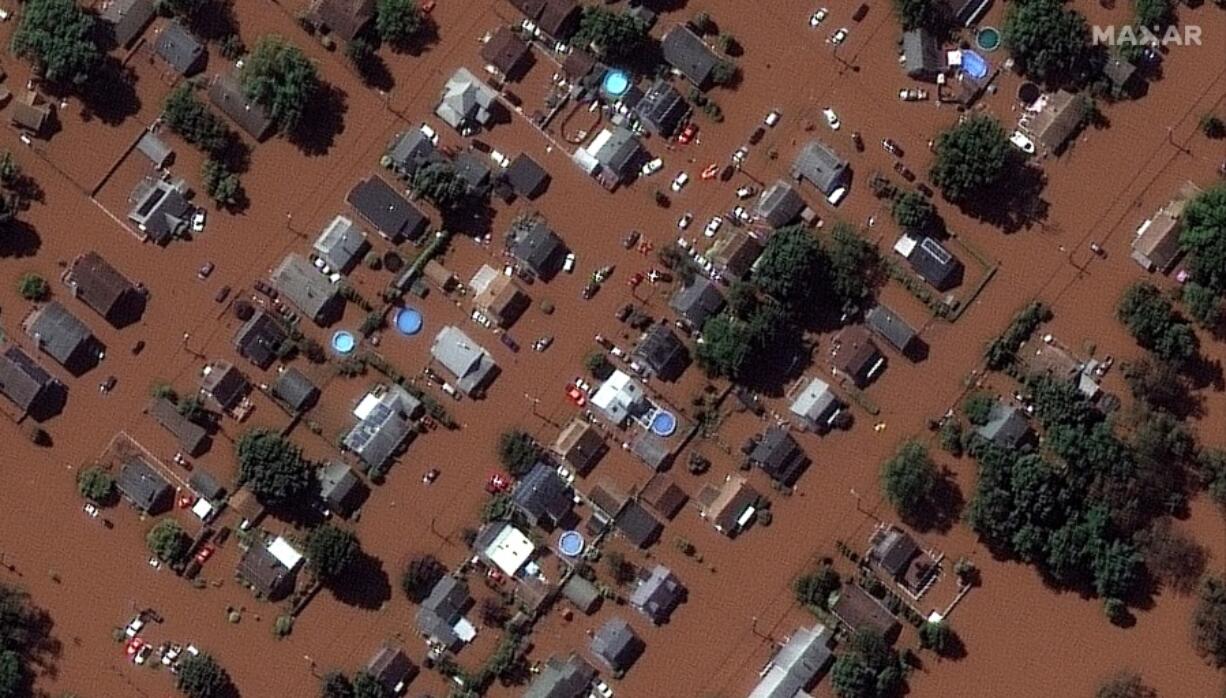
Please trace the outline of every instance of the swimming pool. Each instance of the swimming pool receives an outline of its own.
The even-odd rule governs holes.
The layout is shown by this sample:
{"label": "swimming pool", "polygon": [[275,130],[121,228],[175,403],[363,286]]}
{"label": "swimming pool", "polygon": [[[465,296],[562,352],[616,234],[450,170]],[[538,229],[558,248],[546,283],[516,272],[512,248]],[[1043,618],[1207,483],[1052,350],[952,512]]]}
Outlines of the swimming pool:
{"label": "swimming pool", "polygon": [[354,334],[345,330],[341,330],[334,333],[331,340],[332,349],[339,354],[345,355],[351,353],[356,347],[356,338]]}
{"label": "swimming pool", "polygon": [[395,325],[398,331],[405,335],[410,336],[417,334],[421,331],[423,324],[423,317],[420,312],[412,308],[402,308],[396,313],[395,320]]}
{"label": "swimming pool", "polygon": [[573,530],[564,532],[559,536],[558,548],[561,553],[569,557],[576,557],[582,553],[584,548],[585,543],[581,534]]}
{"label": "swimming pool", "polygon": [[975,41],[978,48],[989,53],[1000,47],[1001,39],[1000,31],[993,27],[983,27],[977,32]]}
{"label": "swimming pool", "polygon": [[615,69],[611,69],[607,73],[604,79],[602,87],[603,91],[611,97],[620,97],[628,91],[630,86],[630,79],[628,74],[624,71]]}
{"label": "swimming pool", "polygon": [[670,436],[676,431],[677,425],[677,419],[672,413],[661,409],[656,412],[652,417],[650,423],[650,430],[659,436],[664,437]]}

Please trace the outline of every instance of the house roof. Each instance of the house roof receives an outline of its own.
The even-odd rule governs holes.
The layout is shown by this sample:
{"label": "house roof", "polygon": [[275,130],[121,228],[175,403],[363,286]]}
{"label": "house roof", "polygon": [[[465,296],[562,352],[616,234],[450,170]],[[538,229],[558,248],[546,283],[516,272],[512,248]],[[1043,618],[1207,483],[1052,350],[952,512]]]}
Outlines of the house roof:
{"label": "house roof", "polygon": [[352,220],[345,216],[338,215],[327,226],[313,244],[314,251],[331,267],[346,274],[361,258],[369,248],[365,233]]}
{"label": "house roof", "polygon": [[354,470],[343,462],[331,461],[316,469],[315,473],[320,485],[320,498],[327,504],[329,508],[343,516],[348,516],[354,511],[365,493],[365,486]]}
{"label": "house roof", "polygon": [[689,350],[669,325],[661,323],[652,326],[642,337],[632,352],[632,357],[646,365],[660,380],[672,380],[679,376],[685,369],[689,356]]}
{"label": "house roof", "polygon": [[789,484],[807,462],[807,456],[786,428],[773,425],[765,431],[750,455],[750,459],[773,479]]}
{"label": "house roof", "polygon": [[383,686],[388,695],[396,695],[411,678],[416,675],[418,669],[399,647],[384,645],[371,657],[366,666],[366,672],[374,678],[376,682]]}
{"label": "house roof", "polygon": [[113,0],[104,6],[100,14],[101,20],[110,26],[112,34],[118,47],[126,47],[139,35],[153,18],[155,14],[154,3],[150,0]]}
{"label": "house roof", "polygon": [[79,353],[86,349],[93,340],[92,333],[88,327],[57,301],[50,301],[32,313],[23,323],[26,332],[35,342],[38,348],[62,365],[71,366],[82,358]]}
{"label": "house roof", "polygon": [[552,231],[543,219],[537,218],[525,226],[513,226],[509,234],[508,247],[511,254],[537,276],[547,276],[555,270],[565,246],[560,237]]}
{"label": "house roof", "polygon": [[843,586],[836,601],[831,608],[832,613],[853,631],[864,629],[872,630],[886,638],[890,638],[899,628],[899,623],[889,610],[857,584],[848,584]]}
{"label": "house roof", "polygon": [[291,578],[293,573],[264,543],[257,540],[249,547],[240,560],[237,569],[238,575],[262,597],[271,598],[280,595]]}
{"label": "house roof", "polygon": [[662,37],[661,48],[664,60],[700,89],[704,89],[710,84],[712,72],[721,60],[686,24],[676,24]]}
{"label": "house roof", "polygon": [[515,157],[505,171],[504,176],[516,194],[532,199],[540,195],[548,185],[551,179],[549,173],[527,154],[522,153]]}
{"label": "house roof", "polygon": [[916,542],[903,530],[895,526],[891,526],[874,532],[869,558],[880,566],[890,575],[896,577],[905,572],[909,564],[919,553],[919,548]]}
{"label": "house roof", "polygon": [[154,46],[154,52],[160,58],[173,70],[180,75],[186,76],[198,70],[206,54],[205,46],[192,34],[176,21],[172,21],[165,24],[159,33]]}
{"label": "house roof", "polygon": [[320,394],[319,388],[299,370],[291,367],[279,372],[278,376],[272,387],[273,395],[284,402],[295,412],[301,412],[310,409],[317,401]]}
{"label": "house roof", "polygon": [[575,0],[546,0],[536,23],[539,30],[557,41],[566,41],[577,31],[581,9]]}
{"label": "house roof", "polygon": [[581,474],[587,472],[607,449],[603,436],[592,424],[580,417],[576,417],[562,429],[551,449],[556,456],[569,466]]}
{"label": "house roof", "polygon": [[945,69],[945,61],[940,41],[925,29],[920,28],[904,32],[902,38],[903,67],[906,74],[912,78],[928,79],[933,77]]}
{"label": "house roof", "polygon": [[630,605],[658,623],[665,621],[685,595],[685,590],[670,569],[657,563],[649,572],[645,572],[640,578],[629,599]]}
{"label": "house roof", "polygon": [[708,520],[719,530],[731,536],[740,528],[739,521],[746,511],[756,503],[760,496],[743,475],[733,474],[728,476],[720,487],[705,486],[698,499],[700,506]]}
{"label": "house roof", "polygon": [[244,486],[240,486],[230,497],[228,501],[229,508],[235,512],[241,519],[254,525],[264,514],[264,508],[252,491]]}
{"label": "house roof", "polygon": [[150,131],[146,131],[141,136],[136,145],[136,149],[147,157],[152,162],[155,167],[160,168],[166,166],[173,154],[172,148]]}
{"label": "house roof", "polygon": [[1046,101],[1042,109],[1031,117],[1028,127],[1038,144],[1051,151],[1060,149],[1081,124],[1087,108],[1082,96],[1063,90],[1043,97]]}
{"label": "house roof", "polygon": [[40,135],[51,118],[52,110],[51,105],[42,100],[35,92],[29,91],[21,98],[14,100],[10,115],[10,119],[12,124],[30,132],[36,136]]}
{"label": "house roof", "polygon": [[878,305],[868,311],[865,317],[865,324],[899,352],[905,353],[909,350],[917,335],[916,331],[890,309],[882,305]]}
{"label": "house roof", "polygon": [[634,110],[639,119],[658,135],[664,138],[673,137],[690,112],[690,105],[682,95],[665,79],[659,78],[650,87],[636,105]]}
{"label": "house roof", "polygon": [[200,389],[223,410],[228,410],[240,402],[250,389],[250,385],[247,379],[235,365],[227,361],[218,360],[205,367],[204,372],[200,380]]}
{"label": "house roof", "polygon": [[943,291],[953,287],[960,283],[963,270],[962,262],[932,237],[920,236],[907,259],[912,269],[937,290]]}
{"label": "house roof", "polygon": [[778,228],[786,225],[796,219],[801,213],[805,207],[805,203],[798,192],[785,180],[780,179],[776,181],[762,192],[759,197],[754,210],[756,216],[773,228]]}
{"label": "house roof", "polygon": [[1103,73],[1112,83],[1118,89],[1123,88],[1132,78],[1135,74],[1137,70],[1137,66],[1130,61],[1126,60],[1116,53],[1112,52],[1108,57],[1103,67]]}
{"label": "house roof", "polygon": [[135,286],[96,252],[88,252],[76,258],[65,277],[65,282],[75,296],[96,312],[109,320],[113,320],[118,311],[124,304],[129,294],[135,290]]}
{"label": "house roof", "polygon": [[168,482],[146,462],[140,459],[132,459],[122,465],[116,483],[117,488],[132,504],[142,511],[149,513],[157,513],[167,504],[173,490]]}
{"label": "house roof", "polygon": [[643,386],[627,373],[618,369],[601,384],[590,400],[590,404],[612,422],[619,425],[623,424],[628,417],[643,414],[651,405],[645,396]]}
{"label": "house roof", "polygon": [[373,175],[354,186],[348,194],[346,200],[363,218],[377,229],[380,233],[394,242],[398,242],[406,238],[415,239],[424,231],[429,221],[427,217],[411,203],[399,194],[380,177]]}
{"label": "house roof", "polygon": [[273,121],[264,107],[249,100],[244,92],[239,80],[234,74],[218,74],[213,80],[208,91],[210,102],[220,110],[250,136],[257,141],[263,140],[272,131]]}
{"label": "house roof", "polygon": [[848,172],[848,162],[842,159],[828,146],[817,140],[811,140],[801,148],[793,164],[792,173],[798,179],[806,180],[824,194],[829,194],[842,184]]}
{"label": "house roof", "polygon": [[630,446],[630,451],[651,468],[657,471],[662,470],[669,461],[672,455],[672,446],[666,438],[660,436],[648,429],[644,429],[636,434],[632,440]]}
{"label": "house roof", "polygon": [[811,424],[815,424],[821,421],[834,409],[838,407],[838,399],[827,383],[819,378],[813,377],[795,397],[790,406],[790,412]]}
{"label": "house roof", "polygon": [[667,519],[672,519],[689,498],[670,476],[663,474],[657,474],[648,481],[639,494],[639,499]]}
{"label": "house roof", "polygon": [[602,598],[600,591],[589,581],[577,574],[572,574],[561,588],[561,594],[579,610],[586,614],[591,614],[595,610]]}
{"label": "house roof", "polygon": [[747,698],[794,698],[805,694],[805,690],[812,685],[818,675],[830,661],[833,655],[830,645],[834,633],[820,622],[812,628],[798,628],[773,657],[766,672]]}
{"label": "house roof", "polygon": [[128,214],[128,219],[137,224],[138,228],[156,243],[163,244],[186,229],[192,212],[194,208],[184,195],[180,187],[165,180],[152,177],[146,177],[135,188],[129,200],[135,204]]}
{"label": "house roof", "polygon": [[863,325],[854,325],[841,329],[832,340],[833,350],[832,362],[835,370],[850,377],[857,386],[864,386],[879,368],[883,358],[872,339],[871,332]]}
{"label": "house roof", "polygon": [[482,265],[469,284],[473,300],[474,307],[491,316],[499,325],[506,327],[516,319],[528,303],[528,299],[512,278],[487,265]]}
{"label": "house roof", "polygon": [[1189,180],[1182,185],[1177,196],[1161,208],[1155,215],[1139,227],[1132,245],[1132,257],[1147,269],[1165,272],[1171,267],[1181,252],[1179,238],[1183,229],[1182,216],[1187,203],[1203,191]]}
{"label": "house roof", "polygon": [[746,275],[763,250],[761,243],[742,228],[725,226],[728,231],[716,239],[706,256],[726,275],[735,279]]}
{"label": "house roof", "polygon": [[234,345],[240,354],[262,369],[266,369],[278,355],[279,348],[289,336],[278,318],[262,309],[256,309],[252,317],[241,326],[234,339]]}
{"label": "house roof", "polygon": [[421,401],[398,384],[381,385],[362,399],[358,409],[359,420],[343,439],[343,446],[357,455],[370,468],[380,468],[385,465],[413,433],[415,426],[413,421],[421,409]]}
{"label": "house roof", "polygon": [[544,462],[538,462],[517,484],[512,494],[512,502],[531,523],[557,525],[573,508],[573,495],[570,487],[561,477],[554,467]]}
{"label": "house roof", "polygon": [[422,603],[415,616],[416,627],[424,635],[449,647],[457,646],[461,639],[455,628],[455,624],[463,618],[463,612],[472,602],[467,585],[461,580],[451,575],[444,575],[434,586],[428,596]]}
{"label": "house roof", "polygon": [[586,495],[588,502],[592,507],[611,518],[617,515],[628,500],[628,496],[614,485],[603,480],[598,484],[592,487]]}
{"label": "house roof", "polygon": [[220,502],[224,497],[227,491],[210,472],[198,467],[193,469],[192,473],[188,480],[189,488],[199,496],[211,502]]}
{"label": "house roof", "polygon": [[642,652],[644,643],[631,626],[622,618],[615,617],[609,619],[595,632],[590,642],[590,650],[594,656],[613,671],[624,671],[630,667]]}
{"label": "house roof", "polygon": [[482,193],[488,190],[492,169],[487,158],[472,150],[466,150],[455,156],[453,163],[457,176],[466,183],[470,192]]}
{"label": "house roof", "polygon": [[522,698],[580,698],[589,692],[591,683],[596,675],[595,669],[574,653],[564,660],[550,656],[524,694]]}
{"label": "house roof", "polygon": [[352,42],[375,17],[375,0],[315,0],[310,7],[310,15],[313,22],[326,28],[346,42]]}
{"label": "house roof", "polygon": [[272,283],[285,299],[289,300],[306,316],[321,325],[328,323],[339,308],[338,304],[342,302],[335,285],[317,269],[306,258],[295,252],[290,252],[276,268],[271,276]]}
{"label": "house roof", "polygon": [[413,128],[397,134],[392,141],[387,153],[393,167],[404,176],[411,177],[420,166],[436,158],[441,157],[432,140],[419,128]]}
{"label": "house roof", "polygon": [[446,82],[440,101],[434,113],[447,124],[458,130],[475,122],[481,125],[487,125],[493,117],[491,111],[497,101],[497,94],[465,67],[459,67]]}
{"label": "house roof", "polygon": [[639,548],[646,548],[658,539],[663,526],[648,510],[635,500],[630,500],[621,510],[614,523],[621,535]]}
{"label": "house roof", "polygon": [[491,355],[459,328],[452,326],[445,326],[437,333],[431,348],[431,356],[456,378],[459,389],[466,394],[480,390],[492,376],[497,367]]}
{"label": "house roof", "polygon": [[584,51],[570,51],[563,60],[561,65],[563,73],[572,80],[577,82],[587,78],[598,65],[597,59],[592,55]]}
{"label": "house roof", "polygon": [[610,130],[602,131],[588,148],[597,162],[617,176],[623,178],[634,172],[642,151],[641,143],[635,134],[627,128],[617,126]]}
{"label": "house roof", "polygon": [[529,537],[509,522],[501,521],[487,524],[479,531],[474,547],[482,556],[509,576],[515,576],[535,553],[535,545]]}
{"label": "house roof", "polygon": [[530,20],[536,20],[539,16],[545,5],[545,0],[509,0],[510,4],[521,12]]}
{"label": "house roof", "polygon": [[520,39],[518,35],[507,26],[501,26],[494,34],[482,47],[480,51],[481,58],[488,64],[493,66],[504,76],[510,78],[516,76],[531,51],[527,43]]}
{"label": "house roof", "polygon": [[55,382],[51,375],[39,365],[36,361],[15,345],[10,345],[0,356],[0,392],[16,405],[23,414],[31,411],[46,394],[47,389]]}
{"label": "house roof", "polygon": [[164,398],[155,398],[147,409],[148,414],[160,425],[176,437],[183,452],[192,457],[199,456],[208,440],[208,434],[205,428],[191,421],[186,417],[180,414],[175,404]]}
{"label": "house roof", "polygon": [[692,327],[700,330],[708,318],[718,313],[723,307],[725,302],[721,292],[714,282],[705,277],[697,277],[688,285],[680,286],[670,299],[669,306],[684,320]]}
{"label": "house roof", "polygon": [[987,422],[976,428],[976,433],[983,438],[992,442],[997,446],[1008,449],[1015,449],[1033,434],[1024,412],[1016,407],[997,402],[990,409]]}

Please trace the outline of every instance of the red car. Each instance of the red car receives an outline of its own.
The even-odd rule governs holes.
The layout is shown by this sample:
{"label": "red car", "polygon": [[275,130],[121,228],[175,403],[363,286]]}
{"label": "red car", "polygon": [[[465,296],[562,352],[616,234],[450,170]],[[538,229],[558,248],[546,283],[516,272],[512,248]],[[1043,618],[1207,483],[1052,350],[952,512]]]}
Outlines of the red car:
{"label": "red car", "polygon": [[124,646],[125,655],[130,659],[134,658],[136,655],[145,644],[144,640],[138,637],[133,637]]}
{"label": "red car", "polygon": [[567,398],[571,400],[576,406],[583,407],[586,403],[586,396],[581,389],[572,384],[567,384],[566,391]]}
{"label": "red car", "polygon": [[712,164],[705,168],[700,175],[701,179],[706,180],[714,179],[719,172],[720,168],[718,164]]}
{"label": "red car", "polygon": [[202,566],[212,555],[215,551],[215,547],[210,544],[206,544],[199,549],[194,557],[195,561]]}
{"label": "red car", "polygon": [[689,123],[684,129],[678,137],[678,143],[682,144],[682,145],[690,143],[694,138],[698,131],[697,125],[693,123]]}
{"label": "red car", "polygon": [[644,279],[644,275],[640,272],[636,272],[635,274],[628,279],[627,283],[631,288],[635,288],[642,283]]}
{"label": "red car", "polygon": [[485,487],[486,491],[491,494],[497,494],[507,491],[511,485],[509,478],[501,472],[495,472],[490,475]]}

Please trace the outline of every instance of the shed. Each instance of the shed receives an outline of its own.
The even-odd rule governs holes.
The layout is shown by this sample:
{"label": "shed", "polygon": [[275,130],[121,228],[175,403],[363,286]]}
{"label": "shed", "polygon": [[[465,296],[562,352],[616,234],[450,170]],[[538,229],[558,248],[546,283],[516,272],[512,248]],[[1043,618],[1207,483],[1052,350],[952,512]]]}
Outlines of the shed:
{"label": "shed", "polygon": [[166,167],[172,160],[174,153],[172,148],[150,131],[145,131],[137,143],[136,148],[152,162],[155,167],[160,169]]}

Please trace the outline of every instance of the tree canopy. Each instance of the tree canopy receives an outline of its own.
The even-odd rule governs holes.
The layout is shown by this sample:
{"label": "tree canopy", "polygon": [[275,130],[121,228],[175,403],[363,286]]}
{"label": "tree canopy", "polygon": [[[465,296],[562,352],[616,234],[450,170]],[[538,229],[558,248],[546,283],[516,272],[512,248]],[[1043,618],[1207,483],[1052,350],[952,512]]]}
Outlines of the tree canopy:
{"label": "tree canopy", "polygon": [[822,609],[828,609],[830,595],[841,588],[841,579],[831,565],[823,564],[813,571],[800,576],[793,583],[793,591],[797,602],[807,606],[816,606]]}
{"label": "tree canopy", "polygon": [[519,430],[510,430],[500,435],[498,446],[499,460],[512,476],[519,477],[525,475],[535,464],[541,453],[540,445],[526,432]]}
{"label": "tree canopy", "polygon": [[353,684],[353,698],[392,698],[392,694],[372,675],[368,672],[364,671],[360,671],[354,675]]}
{"label": "tree canopy", "polygon": [[1102,683],[1095,694],[1095,698],[1158,698],[1155,690],[1143,683],[1140,676],[1134,672],[1126,671],[1115,675]]}
{"label": "tree canopy", "polygon": [[247,97],[265,108],[280,133],[292,133],[299,125],[307,107],[319,88],[319,77],[315,66],[299,48],[281,37],[267,34],[261,38],[245,61],[240,73],[241,84]]}
{"label": "tree canopy", "polygon": [[353,686],[349,678],[339,671],[333,671],[328,673],[321,679],[320,694],[320,698],[353,698]]}
{"label": "tree canopy", "polygon": [[941,478],[936,466],[923,445],[915,441],[907,441],[893,457],[884,463],[881,472],[882,488],[887,498],[905,521],[914,522],[924,520],[933,510]]}
{"label": "tree canopy", "polygon": [[17,286],[18,292],[23,299],[31,301],[42,301],[49,297],[50,293],[50,287],[47,281],[39,275],[33,272],[24,274],[19,278]]}
{"label": "tree canopy", "polygon": [[359,540],[353,532],[325,523],[312,530],[307,537],[304,551],[309,565],[315,572],[321,581],[327,583],[335,581],[361,553]]}
{"label": "tree canopy", "polygon": [[405,594],[412,602],[419,603],[427,597],[434,586],[447,572],[446,567],[436,558],[430,555],[413,558],[407,566],[401,578],[401,587]]}
{"label": "tree canopy", "polygon": [[847,641],[845,650],[836,660],[831,670],[832,686],[838,698],[888,698],[895,695],[902,685],[905,675],[905,666],[896,651],[889,647],[881,636],[871,631],[861,630],[854,633]]}
{"label": "tree canopy", "polygon": [[52,621],[45,611],[32,605],[26,592],[0,582],[0,698],[21,698],[32,695],[30,683],[33,679],[32,667],[49,660],[55,651],[48,636]]}
{"label": "tree canopy", "polygon": [[593,47],[597,53],[612,61],[624,60],[640,51],[648,36],[646,23],[638,17],[627,13],[609,10],[599,6],[590,5],[583,8],[578,29],[570,41],[578,47]]}
{"label": "tree canopy", "polygon": [[1180,247],[1189,254],[1188,266],[1195,281],[1220,295],[1226,295],[1226,185],[1220,184],[1205,191],[1186,205],[1181,220]]}
{"label": "tree canopy", "polygon": [[776,302],[765,302],[757,305],[744,320],[736,316],[728,309],[708,319],[703,326],[703,342],[696,347],[695,357],[701,367],[713,376],[725,376],[735,381],[743,377],[752,357],[766,350],[785,326],[787,321],[786,314]]}
{"label": "tree canopy", "polygon": [[1174,4],[1169,0],[1133,0],[1135,21],[1138,26],[1147,28],[1156,32],[1160,32],[1173,23],[1175,19]]}
{"label": "tree canopy", "polygon": [[904,31],[923,29],[938,35],[944,35],[949,28],[951,21],[949,6],[940,0],[893,0],[893,7],[896,14]]}
{"label": "tree canopy", "polygon": [[901,193],[893,200],[891,207],[891,214],[895,221],[901,228],[918,230],[924,232],[930,231],[935,228],[938,217],[935,207],[927,198],[917,192],[908,190]]}
{"label": "tree canopy", "polygon": [[1008,172],[1013,156],[1012,146],[1002,125],[989,115],[975,115],[966,118],[937,137],[935,144],[936,157],[930,175],[932,180],[950,201],[962,202],[982,194],[998,185]]}
{"label": "tree canopy", "polygon": [[414,172],[411,182],[413,191],[429,200],[440,210],[447,211],[457,209],[463,202],[468,190],[465,180],[461,177],[452,163],[447,161],[426,163]]}
{"label": "tree canopy", "polygon": [[97,72],[103,62],[103,54],[97,42],[97,27],[94,15],[86,12],[73,0],[30,0],[23,5],[20,20],[12,38],[12,49],[16,55],[30,61],[36,71],[51,82],[81,85]]}
{"label": "tree canopy", "polygon": [[426,18],[416,0],[378,0],[376,5],[375,20],[375,29],[380,39],[397,48],[402,48],[408,45],[422,33],[426,27]]}
{"label": "tree canopy", "polygon": [[277,504],[289,502],[308,490],[313,482],[312,465],[304,459],[298,446],[271,430],[257,429],[244,434],[237,443],[237,456],[239,463],[239,485],[245,485],[265,504]]}
{"label": "tree canopy", "polygon": [[791,226],[780,229],[770,238],[756,264],[752,279],[761,290],[789,307],[801,305],[816,297],[815,280],[823,277],[823,265],[824,257],[820,241],[804,226]]}
{"label": "tree canopy", "polygon": [[918,632],[921,647],[931,650],[940,656],[949,656],[957,648],[958,642],[957,635],[945,619],[938,621],[926,621],[919,627]]}
{"label": "tree canopy", "polygon": [[1216,667],[1226,667],[1226,582],[1217,577],[1207,577],[1202,584],[1197,605],[1192,620],[1194,645],[1197,651]]}
{"label": "tree canopy", "polygon": [[1198,341],[1190,326],[1175,310],[1171,302],[1165,298],[1157,287],[1147,282],[1132,285],[1125,293],[1117,306],[1117,316],[1141,346],[1152,351],[1161,359],[1176,365],[1187,362],[1197,354]]}
{"label": "tree canopy", "polygon": [[191,144],[210,154],[218,154],[227,146],[230,133],[226,124],[197,98],[195,88],[191,82],[184,82],[171,91],[163,105],[162,119],[165,124]]}
{"label": "tree canopy", "polygon": [[81,496],[97,503],[105,502],[114,494],[114,479],[103,468],[96,466],[91,466],[80,470],[77,479],[78,490]]}
{"label": "tree canopy", "polygon": [[172,565],[182,562],[186,557],[191,544],[191,539],[177,522],[172,519],[163,519],[153,526],[146,536],[146,541],[149,548],[162,562]]}
{"label": "tree canopy", "polygon": [[176,682],[177,689],[189,698],[223,698],[232,687],[231,679],[226,671],[208,654],[202,653],[197,655],[189,655],[180,662]]}
{"label": "tree canopy", "polygon": [[1023,74],[1039,81],[1049,83],[1084,80],[1089,55],[1090,31],[1085,18],[1075,10],[1065,7],[1063,0],[1021,0],[1008,4],[1002,29],[1003,42]]}

